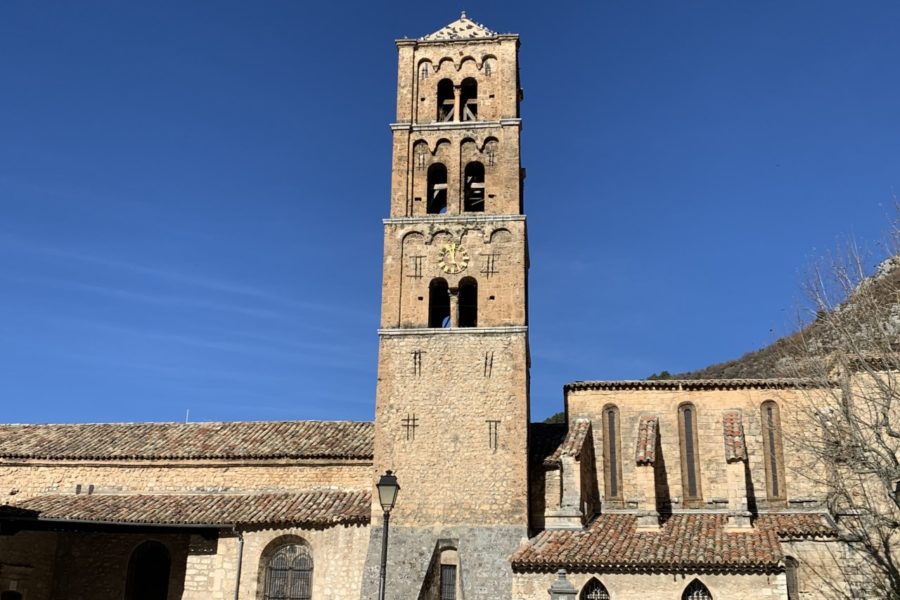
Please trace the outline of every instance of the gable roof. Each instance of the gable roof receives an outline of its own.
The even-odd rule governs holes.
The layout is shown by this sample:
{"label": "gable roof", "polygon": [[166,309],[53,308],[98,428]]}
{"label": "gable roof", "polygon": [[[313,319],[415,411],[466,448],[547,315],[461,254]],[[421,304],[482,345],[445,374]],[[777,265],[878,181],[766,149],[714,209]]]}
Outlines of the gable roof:
{"label": "gable roof", "polygon": [[420,38],[420,41],[448,41],[469,39],[492,38],[496,36],[497,32],[491,30],[469,19],[463,10],[459,19],[432,33]]}
{"label": "gable roof", "polygon": [[236,525],[294,525],[323,526],[354,523],[368,523],[371,509],[370,491],[357,490],[319,489],[293,493],[162,495],[56,495],[36,497],[11,506],[0,506],[0,517],[61,523],[92,523],[96,524],[229,526]]}
{"label": "gable roof", "polygon": [[0,459],[111,460],[195,459],[347,459],[371,460],[373,456],[373,424],[369,422],[329,421],[284,421],[278,422],[136,423],[0,425]]}
{"label": "gable roof", "polygon": [[809,513],[759,515],[751,531],[731,532],[725,530],[726,514],[693,513],[670,515],[658,531],[638,531],[636,527],[637,516],[628,514],[605,514],[598,517],[584,530],[546,530],[519,548],[511,558],[514,571],[551,572],[563,568],[573,572],[634,572],[651,570],[661,572],[744,572],[767,573],[783,570],[779,563],[784,556],[779,537],[803,538],[832,536],[835,530],[824,514]]}

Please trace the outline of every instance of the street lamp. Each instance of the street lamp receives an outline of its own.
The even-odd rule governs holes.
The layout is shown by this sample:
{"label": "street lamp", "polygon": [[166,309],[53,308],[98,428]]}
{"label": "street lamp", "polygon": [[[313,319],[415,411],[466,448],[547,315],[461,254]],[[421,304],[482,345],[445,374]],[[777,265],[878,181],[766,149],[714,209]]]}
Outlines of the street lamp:
{"label": "street lamp", "polygon": [[379,600],[384,600],[385,595],[386,568],[388,535],[390,512],[394,505],[398,491],[400,490],[396,476],[394,476],[391,470],[387,470],[380,478],[376,485],[378,492],[380,503],[384,512],[383,523],[382,549],[380,571]]}

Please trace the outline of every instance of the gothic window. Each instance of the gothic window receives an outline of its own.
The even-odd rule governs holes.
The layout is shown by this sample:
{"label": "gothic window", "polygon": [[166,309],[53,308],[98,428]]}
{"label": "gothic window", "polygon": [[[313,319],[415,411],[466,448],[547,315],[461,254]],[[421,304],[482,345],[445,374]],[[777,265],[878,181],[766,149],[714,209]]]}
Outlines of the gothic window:
{"label": "gothic window", "polygon": [[265,564],[264,587],[265,585],[264,600],[308,600],[312,598],[312,585],[313,561],[308,546],[298,543],[289,543],[280,546],[270,555]]}
{"label": "gothic window", "polygon": [[450,301],[448,285],[445,279],[439,278],[432,280],[429,286],[429,316],[428,327],[435,328],[448,328],[450,325]]}
{"label": "gothic window", "polygon": [[131,555],[128,565],[125,596],[126,600],[167,600],[168,592],[171,564],[170,555],[166,547],[162,543],[154,541],[147,541],[138,546]]}
{"label": "gothic window", "polygon": [[607,405],[603,410],[602,416],[605,484],[605,496],[607,500],[622,500],[623,496],[621,486],[622,477],[620,431],[619,410],[613,405]]}
{"label": "gothic window", "polygon": [[769,500],[782,500],[786,498],[785,490],[783,456],[779,409],[776,402],[769,400],[761,404],[762,431],[765,466],[767,482],[767,496]]}
{"label": "gothic window", "polygon": [[442,214],[447,212],[447,169],[442,163],[435,163],[429,166],[427,174],[427,205],[426,209],[428,214]]}
{"label": "gothic window", "polygon": [[471,277],[466,277],[461,279],[459,284],[458,309],[458,323],[459,327],[477,327],[477,311],[478,307],[477,288],[477,281]]}
{"label": "gothic window", "polygon": [[455,104],[455,92],[453,82],[449,79],[442,79],[437,86],[437,119],[440,123],[454,120]]}
{"label": "gothic window", "polygon": [[608,591],[602,583],[595,578],[592,578],[584,587],[580,593],[579,600],[611,600]]}
{"label": "gothic window", "polygon": [[471,121],[477,119],[478,111],[478,89],[477,81],[473,78],[467,78],[462,81],[460,88],[461,118],[462,121]]}
{"label": "gothic window", "polygon": [[682,595],[682,600],[713,600],[713,597],[706,586],[700,581],[695,579],[687,586]]}
{"label": "gothic window", "polygon": [[440,600],[456,600],[456,580],[457,578],[456,565],[441,564],[440,583]]}
{"label": "gothic window", "polygon": [[799,564],[797,560],[791,557],[787,557],[784,559],[785,565],[785,569],[787,592],[787,600],[799,600],[798,570]]}
{"label": "gothic window", "polygon": [[701,495],[697,422],[697,413],[694,405],[687,403],[679,406],[679,432],[681,444],[681,460],[683,493],[685,506],[698,506],[702,500]]}
{"label": "gothic window", "polygon": [[485,189],[484,185],[485,171],[484,165],[479,162],[471,162],[466,165],[464,172],[464,206],[463,208],[465,212],[484,212]]}

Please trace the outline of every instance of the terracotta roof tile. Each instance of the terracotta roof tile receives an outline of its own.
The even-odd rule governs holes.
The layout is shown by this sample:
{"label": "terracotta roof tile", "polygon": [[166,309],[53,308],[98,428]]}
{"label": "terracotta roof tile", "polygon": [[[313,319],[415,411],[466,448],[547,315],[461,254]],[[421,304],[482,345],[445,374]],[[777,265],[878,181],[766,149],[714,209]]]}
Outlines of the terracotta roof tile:
{"label": "terracotta roof tile", "polygon": [[244,495],[228,494],[166,495],[56,495],[36,497],[12,506],[4,506],[0,515],[11,517],[26,515],[44,521],[63,521],[167,525],[200,525],[205,524],[228,525],[312,525],[319,526],[368,522],[371,508],[371,499],[369,491],[322,489],[296,493],[277,493]]}
{"label": "terracotta roof tile", "polygon": [[743,427],[742,422],[742,413],[738,410],[726,411],[723,415],[723,430],[726,461],[731,462],[742,461],[747,458],[746,447]]}
{"label": "terracotta roof tile", "polygon": [[618,571],[713,572],[739,571],[765,573],[780,571],[779,562],[784,556],[778,536],[817,537],[831,535],[833,531],[824,514],[759,515],[751,532],[725,532],[726,514],[672,514],[658,531],[636,531],[636,516],[625,514],[607,514],[599,516],[584,530],[546,530],[520,547],[510,559],[515,571],[552,571],[562,568],[572,571]]}
{"label": "terracotta roof tile", "polygon": [[639,422],[638,435],[636,449],[636,464],[643,466],[655,464],[656,460],[657,430],[658,432],[658,417],[655,415],[642,415]]}
{"label": "terracotta roof tile", "polygon": [[562,441],[548,457],[542,462],[546,465],[552,465],[558,463],[562,456],[567,456],[578,457],[583,449],[586,440],[591,432],[591,420],[582,418],[575,421],[569,429],[565,437]]}
{"label": "terracotta roof tile", "polygon": [[373,455],[373,424],[369,422],[323,421],[287,421],[279,422],[136,423],[45,425],[0,425],[0,458],[35,459],[145,460],[150,459],[265,459],[280,458],[303,459],[371,459]]}
{"label": "terracotta roof tile", "polygon": [[770,378],[768,379],[692,379],[649,380],[591,381],[578,381],[569,383],[564,386],[565,391],[598,390],[618,391],[623,390],[676,390],[691,391],[745,389],[804,389],[818,387],[822,384],[814,379],[784,378]]}

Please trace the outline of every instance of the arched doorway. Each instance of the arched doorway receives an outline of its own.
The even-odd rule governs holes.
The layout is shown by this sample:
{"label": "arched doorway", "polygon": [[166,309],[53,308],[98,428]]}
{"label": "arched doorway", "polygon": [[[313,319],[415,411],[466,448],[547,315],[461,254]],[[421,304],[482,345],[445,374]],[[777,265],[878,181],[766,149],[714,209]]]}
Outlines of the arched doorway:
{"label": "arched doorway", "polygon": [[125,600],[167,600],[171,565],[170,554],[164,545],[155,541],[148,541],[139,545],[133,552],[129,561],[125,596]]}

